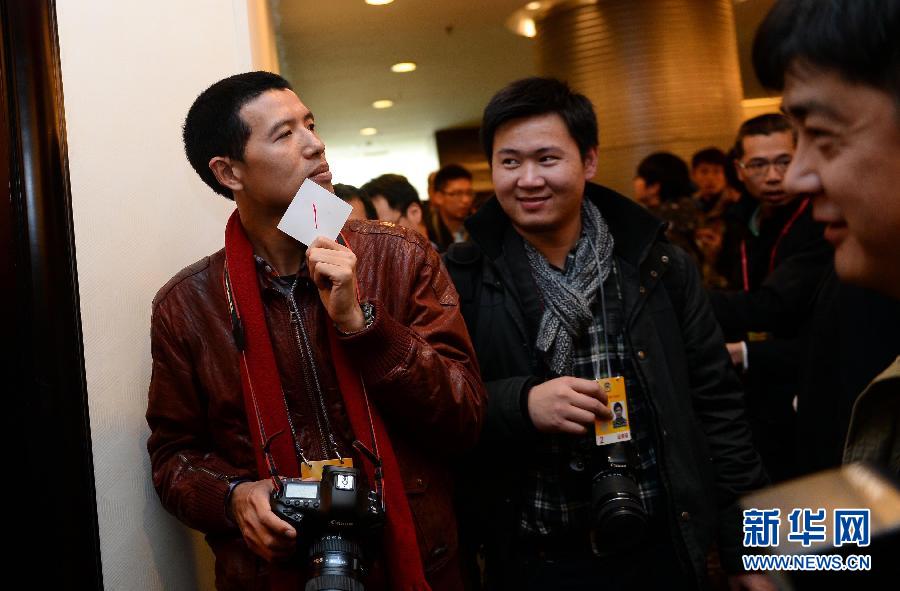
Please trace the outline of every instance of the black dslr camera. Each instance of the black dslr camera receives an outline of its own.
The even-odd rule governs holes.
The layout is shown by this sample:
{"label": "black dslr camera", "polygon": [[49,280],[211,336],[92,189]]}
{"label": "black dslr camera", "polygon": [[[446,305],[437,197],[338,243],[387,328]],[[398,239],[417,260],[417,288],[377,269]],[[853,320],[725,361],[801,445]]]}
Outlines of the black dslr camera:
{"label": "black dslr camera", "polygon": [[310,541],[307,557],[311,575],[305,586],[306,591],[364,591],[364,586],[361,580],[368,571],[361,548],[368,539],[384,524],[384,506],[379,492],[370,490],[355,468],[327,465],[323,469],[321,482],[275,477],[276,486],[270,497],[271,508],[276,515],[296,528],[299,534]]}
{"label": "black dslr camera", "polygon": [[601,554],[609,554],[635,547],[643,539],[647,526],[648,516],[641,501],[633,469],[633,445],[627,442],[619,442],[602,447],[596,453],[597,466],[592,481],[591,506],[592,524],[592,542],[595,552]]}

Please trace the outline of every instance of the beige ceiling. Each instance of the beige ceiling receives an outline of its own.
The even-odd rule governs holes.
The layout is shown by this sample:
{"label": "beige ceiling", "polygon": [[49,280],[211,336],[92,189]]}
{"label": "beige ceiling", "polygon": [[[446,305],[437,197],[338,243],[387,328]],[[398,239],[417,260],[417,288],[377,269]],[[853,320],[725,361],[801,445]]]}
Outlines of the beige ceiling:
{"label": "beige ceiling", "polygon": [[[535,73],[533,41],[514,34],[505,27],[505,20],[528,0],[398,0],[387,6],[368,6],[361,0],[271,0],[282,71],[317,117],[318,126],[327,145],[383,148],[440,129],[478,123],[487,100],[507,82]],[[415,61],[419,69],[407,74],[392,73],[389,66],[400,61]],[[370,106],[375,99],[392,99],[395,104],[391,109],[377,110]],[[380,132],[373,138],[364,138],[358,133],[362,127],[376,127]]]}

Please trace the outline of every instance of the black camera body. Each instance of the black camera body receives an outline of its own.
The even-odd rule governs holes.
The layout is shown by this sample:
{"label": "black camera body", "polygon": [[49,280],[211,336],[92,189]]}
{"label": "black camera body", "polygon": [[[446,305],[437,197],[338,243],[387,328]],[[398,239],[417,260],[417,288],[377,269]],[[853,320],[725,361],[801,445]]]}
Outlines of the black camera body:
{"label": "black camera body", "polygon": [[380,499],[368,487],[360,477],[359,470],[354,468],[328,465],[324,467],[321,482],[307,481],[296,478],[281,478],[282,490],[273,490],[271,496],[271,508],[275,514],[298,529],[302,528],[304,532],[360,530],[372,529],[383,523],[384,515]]}
{"label": "black camera body", "polygon": [[632,468],[634,451],[631,442],[621,442],[604,446],[598,454],[596,470],[592,480],[591,503],[592,527],[592,544],[596,554],[610,554],[635,547],[644,537],[649,518],[641,500],[634,472]]}
{"label": "black camera body", "polygon": [[355,468],[327,465],[323,469],[321,482],[307,481],[296,478],[279,478],[281,485],[271,492],[270,505],[274,513],[297,529],[300,538],[309,541],[308,552],[309,565],[312,575],[306,585],[306,591],[361,591],[364,587],[361,581],[367,571],[361,543],[380,529],[384,522],[384,508],[379,494],[369,489]]}

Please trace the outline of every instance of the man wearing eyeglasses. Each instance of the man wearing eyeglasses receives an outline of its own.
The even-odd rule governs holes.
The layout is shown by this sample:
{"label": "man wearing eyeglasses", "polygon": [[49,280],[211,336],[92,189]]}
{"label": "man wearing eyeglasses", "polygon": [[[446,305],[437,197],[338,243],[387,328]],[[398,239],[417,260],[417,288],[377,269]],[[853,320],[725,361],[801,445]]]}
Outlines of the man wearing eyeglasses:
{"label": "man wearing eyeglasses", "polygon": [[445,252],[450,245],[456,242],[463,242],[469,237],[462,222],[471,214],[472,205],[474,198],[474,193],[471,173],[460,165],[450,164],[441,168],[436,174],[434,180],[434,196],[432,200],[430,215],[427,221],[428,237],[436,245],[439,252]]}
{"label": "man wearing eyeglasses", "polygon": [[795,135],[789,121],[780,114],[766,114],[747,120],[739,129],[734,150],[736,171],[745,188],[746,221],[739,229],[735,252],[734,275],[731,279],[732,291],[716,291],[711,294],[715,314],[723,329],[733,363],[743,371],[749,414],[757,446],[773,481],[789,478],[795,473],[792,454],[795,425],[793,402],[798,376],[800,351],[799,332],[809,314],[815,291],[831,262],[832,250],[823,237],[823,226],[812,219],[809,200],[787,192],[782,182],[795,151]]}

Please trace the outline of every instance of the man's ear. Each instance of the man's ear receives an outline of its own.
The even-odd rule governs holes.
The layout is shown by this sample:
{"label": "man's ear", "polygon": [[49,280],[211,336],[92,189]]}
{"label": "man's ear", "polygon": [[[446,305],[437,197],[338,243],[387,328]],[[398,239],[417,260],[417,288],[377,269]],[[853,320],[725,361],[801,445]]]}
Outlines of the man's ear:
{"label": "man's ear", "polygon": [[583,159],[585,172],[585,180],[588,181],[592,180],[596,173],[598,162],[598,154],[597,147],[595,146],[588,149]]}
{"label": "man's ear", "polygon": [[746,183],[745,173],[743,169],[739,164],[739,160],[733,160],[733,165],[735,169],[738,178],[742,183]]}
{"label": "man's ear", "polygon": [[243,186],[240,176],[240,171],[236,169],[231,159],[227,157],[216,156],[211,159],[209,163],[209,167],[218,182],[223,186],[231,190],[232,192],[242,190]]}
{"label": "man's ear", "polygon": [[405,216],[412,223],[417,225],[421,223],[423,218],[421,206],[417,203],[412,203],[407,209]]}

